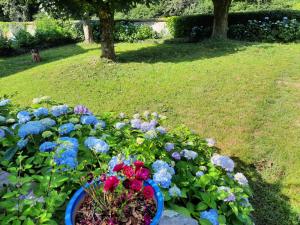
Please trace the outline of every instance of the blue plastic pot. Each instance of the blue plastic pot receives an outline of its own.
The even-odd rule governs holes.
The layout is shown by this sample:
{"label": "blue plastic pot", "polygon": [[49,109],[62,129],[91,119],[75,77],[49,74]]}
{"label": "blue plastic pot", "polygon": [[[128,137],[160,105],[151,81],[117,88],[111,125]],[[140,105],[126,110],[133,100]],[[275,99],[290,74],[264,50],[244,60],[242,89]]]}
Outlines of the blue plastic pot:
{"label": "blue plastic pot", "polygon": [[[80,188],[80,189],[76,191],[74,195],[72,197],[67,206],[65,216],[65,224],[68,225],[74,225],[75,223],[75,216],[80,204],[84,198],[86,194],[86,193],[83,188]],[[164,206],[164,202],[163,195],[160,189],[154,181],[150,179],[148,179],[148,180],[144,182],[144,186],[148,186],[150,185],[154,189],[155,195],[154,195],[157,207],[157,211],[154,218],[152,220],[151,225],[158,225],[163,212]]]}

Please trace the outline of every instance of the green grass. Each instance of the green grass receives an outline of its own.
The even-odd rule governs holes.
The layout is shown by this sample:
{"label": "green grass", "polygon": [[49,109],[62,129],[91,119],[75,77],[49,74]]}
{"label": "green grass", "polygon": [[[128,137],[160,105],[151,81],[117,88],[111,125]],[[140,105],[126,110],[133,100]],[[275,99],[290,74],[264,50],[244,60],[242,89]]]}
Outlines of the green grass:
{"label": "green grass", "polygon": [[300,212],[300,94],[300,44],[255,44],[235,42],[227,42],[221,43],[205,42],[198,44],[176,44],[148,43],[120,44],[116,45],[119,62],[114,64],[100,61],[98,46],[72,45],[40,52],[43,58],[42,64],[32,64],[28,55],[0,60],[0,95],[17,93],[13,98],[18,103],[24,106],[30,104],[32,98],[47,95],[58,101],[74,105],[79,103],[84,104],[97,113],[109,111],[132,113],[148,109],[161,112],[168,116],[170,128],[183,122],[202,136],[216,138],[221,152],[232,156],[237,160],[240,168],[251,177],[251,184],[254,190],[255,220],[257,225],[286,225],[297,224],[296,214]]}

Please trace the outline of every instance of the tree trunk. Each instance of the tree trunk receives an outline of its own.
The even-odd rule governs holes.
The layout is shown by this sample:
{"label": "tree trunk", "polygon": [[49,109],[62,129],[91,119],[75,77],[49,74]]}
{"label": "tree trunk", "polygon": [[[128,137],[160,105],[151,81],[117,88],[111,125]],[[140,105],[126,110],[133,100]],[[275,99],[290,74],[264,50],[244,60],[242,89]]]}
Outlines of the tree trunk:
{"label": "tree trunk", "polygon": [[227,38],[228,24],[228,18],[229,8],[232,0],[213,0],[214,10],[214,19],[212,37],[214,39],[225,39]]}
{"label": "tree trunk", "polygon": [[114,28],[114,15],[113,8],[112,10],[108,4],[102,7],[101,7],[99,15],[100,22],[101,38],[101,45],[102,53],[101,57],[104,58],[115,61],[114,60],[116,59],[114,45],[114,38],[113,34]]}
{"label": "tree trunk", "polygon": [[84,18],[82,22],[83,22],[83,28],[85,41],[83,42],[90,44],[94,42],[93,37],[93,33],[90,20],[89,18]]}

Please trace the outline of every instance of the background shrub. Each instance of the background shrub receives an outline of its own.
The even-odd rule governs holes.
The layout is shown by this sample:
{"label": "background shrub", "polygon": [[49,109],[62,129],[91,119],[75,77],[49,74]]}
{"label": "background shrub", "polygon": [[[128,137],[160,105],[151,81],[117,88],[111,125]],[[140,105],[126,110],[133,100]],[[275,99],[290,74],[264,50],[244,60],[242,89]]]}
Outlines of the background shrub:
{"label": "background shrub", "polygon": [[[204,14],[202,15],[197,15],[177,17],[169,17],[167,20],[167,25],[169,29],[171,34],[176,38],[186,37],[190,36],[193,27],[212,27],[213,21],[213,14]],[[294,10],[275,10],[271,11],[265,11],[249,12],[229,13],[229,26],[239,24],[246,25],[249,20],[255,20],[259,21],[266,17],[269,17],[269,20],[272,21],[282,20],[283,17],[287,17],[290,19],[295,19],[300,22],[300,11]]]}

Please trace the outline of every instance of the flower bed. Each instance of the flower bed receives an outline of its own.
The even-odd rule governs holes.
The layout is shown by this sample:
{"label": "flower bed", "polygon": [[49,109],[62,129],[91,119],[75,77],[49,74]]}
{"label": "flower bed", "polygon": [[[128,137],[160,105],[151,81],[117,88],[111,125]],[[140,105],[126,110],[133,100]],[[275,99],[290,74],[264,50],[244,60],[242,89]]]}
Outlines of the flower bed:
{"label": "flower bed", "polygon": [[9,179],[10,185],[1,191],[0,212],[0,218],[1,224],[8,224],[13,221],[18,220],[25,224],[56,224],[63,220],[64,212],[69,199],[75,191],[82,186],[82,179],[90,176],[91,170],[94,178],[108,172],[114,173],[113,168],[120,163],[129,164],[139,160],[145,162],[146,167],[151,168],[154,182],[159,185],[164,196],[165,207],[193,217],[198,220],[200,224],[210,225],[225,224],[253,224],[250,214],[253,209],[248,200],[251,194],[247,179],[240,173],[234,171],[235,164],[229,157],[220,155],[215,152],[213,139],[203,139],[186,128],[182,126],[173,130],[168,130],[163,126],[165,117],[156,113],[147,112],[129,117],[122,113],[118,115],[107,113],[99,117],[94,115],[85,107],[80,105],[73,108],[66,105],[55,104],[47,97],[34,99],[32,106],[24,109],[13,106],[9,100],[5,99],[0,100],[0,131],[1,169],[10,173]]}

